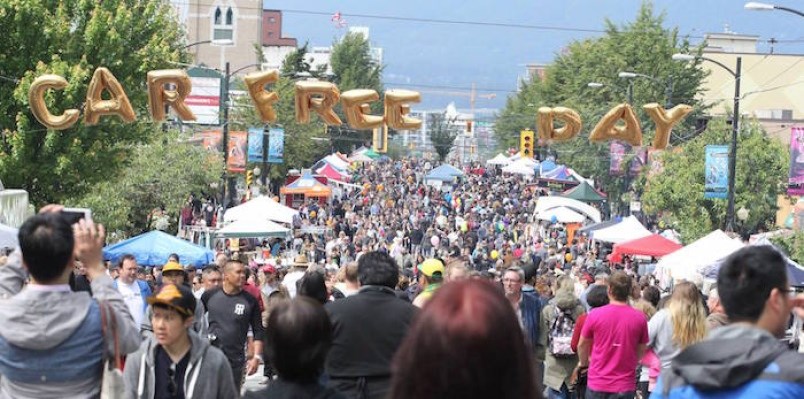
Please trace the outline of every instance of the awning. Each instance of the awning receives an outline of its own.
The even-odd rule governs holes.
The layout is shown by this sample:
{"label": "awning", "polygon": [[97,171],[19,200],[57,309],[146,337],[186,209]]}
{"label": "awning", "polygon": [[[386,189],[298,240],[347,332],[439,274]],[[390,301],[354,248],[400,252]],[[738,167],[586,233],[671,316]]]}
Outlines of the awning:
{"label": "awning", "polygon": [[126,254],[132,254],[136,259],[138,264],[144,266],[155,266],[165,264],[172,253],[179,255],[181,265],[191,264],[196,267],[200,268],[214,261],[214,252],[208,249],[160,231],[152,231],[103,248],[103,259],[115,263]]}
{"label": "awning", "polygon": [[290,230],[278,224],[268,220],[250,219],[241,219],[217,231],[217,235],[227,238],[252,238],[275,237],[285,237]]}
{"label": "awning", "polygon": [[600,202],[606,200],[606,196],[602,194],[589,184],[585,180],[577,186],[563,193],[562,196],[566,198],[570,198],[578,200],[584,202]]}
{"label": "awning", "polygon": [[554,222],[563,223],[582,223],[587,217],[570,209],[565,207],[558,207],[556,208],[552,208],[539,213],[537,216],[538,219]]}
{"label": "awning", "polygon": [[245,203],[229,209],[224,213],[224,222],[231,222],[243,219],[270,220],[275,222],[292,224],[294,216],[298,215],[298,211],[294,209],[281,204],[266,196],[259,196]]}
{"label": "awning", "polygon": [[611,261],[621,263],[623,255],[636,255],[657,257],[662,257],[678,250],[683,247],[679,244],[656,234],[652,234],[642,238],[615,244],[611,256]]}
{"label": "awning", "polygon": [[653,234],[645,228],[634,216],[629,216],[621,221],[621,222],[615,225],[593,232],[592,238],[597,241],[608,242],[616,244],[649,236]]}

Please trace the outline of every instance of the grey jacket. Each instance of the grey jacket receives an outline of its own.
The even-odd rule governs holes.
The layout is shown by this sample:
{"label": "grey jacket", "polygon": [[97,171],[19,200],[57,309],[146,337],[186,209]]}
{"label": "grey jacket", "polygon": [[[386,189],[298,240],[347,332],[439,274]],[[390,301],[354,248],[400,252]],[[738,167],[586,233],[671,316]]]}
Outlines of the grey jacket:
{"label": "grey jacket", "polygon": [[[562,311],[571,311],[573,320],[577,321],[580,316],[586,312],[581,302],[573,295],[568,293],[560,293],[547,304],[542,311],[540,334],[539,339],[540,345],[547,347],[550,331],[556,318],[556,307]],[[574,369],[578,363],[578,355],[565,358],[556,358],[550,354],[550,350],[546,350],[545,362],[544,385],[556,390],[561,390],[561,386],[566,383],[569,387],[568,381]]]}
{"label": "grey jacket", "polygon": [[[28,371],[42,374],[35,382],[19,380],[0,375],[0,398],[35,398],[39,399],[56,398],[85,398],[98,396],[100,388],[102,350],[113,353],[113,340],[105,339],[105,344],[98,345],[101,336],[97,300],[108,304],[116,319],[118,340],[123,355],[135,351],[141,342],[139,332],[122,297],[114,287],[111,278],[104,275],[91,281],[92,297],[87,292],[51,291],[23,287],[28,277],[21,263],[21,255],[19,250],[10,256],[7,265],[0,267],[0,337],[5,342],[12,345],[17,356],[28,353],[22,360],[7,357],[16,355],[10,351],[0,354],[0,358],[9,370],[20,374]],[[77,364],[65,365],[64,355],[75,355],[79,353],[97,354],[97,359],[81,358],[82,367],[99,371],[80,378],[69,378],[63,381],[48,380],[45,375],[65,377]]]}
{"label": "grey jacket", "polygon": [[[222,351],[210,345],[206,339],[202,339],[191,329],[188,333],[191,341],[190,358],[184,378],[184,391],[186,399],[215,399],[219,398],[236,399],[240,396],[234,383],[229,363]],[[126,385],[126,399],[150,399],[154,398],[155,382],[155,351],[158,344],[152,337],[142,343],[140,349],[126,359],[124,378]]]}

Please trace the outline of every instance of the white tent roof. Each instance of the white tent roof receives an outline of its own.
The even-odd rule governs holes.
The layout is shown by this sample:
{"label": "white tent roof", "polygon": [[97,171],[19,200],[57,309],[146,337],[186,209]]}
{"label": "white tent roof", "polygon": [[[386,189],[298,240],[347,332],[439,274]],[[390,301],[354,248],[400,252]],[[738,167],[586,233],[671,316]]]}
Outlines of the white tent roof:
{"label": "white tent roof", "polygon": [[253,219],[247,218],[236,221],[225,227],[217,231],[218,235],[229,238],[245,238],[268,237],[285,237],[290,230],[276,223],[267,220]]}
{"label": "white tent roof", "polygon": [[325,163],[326,162],[330,164],[334,167],[340,170],[344,170],[348,169],[349,166],[347,162],[342,159],[337,155],[333,154],[331,154],[322,159]]}
{"label": "white tent roof", "polygon": [[613,243],[617,244],[618,243],[629,241],[652,235],[634,216],[629,216],[617,224],[609,227],[592,232],[592,237],[594,240]]}
{"label": "white tent roof", "polygon": [[498,154],[493,158],[486,161],[487,166],[488,165],[501,165],[505,166],[510,164],[511,162],[508,157],[507,157],[501,153],[499,154]]}
{"label": "white tent roof", "polygon": [[361,153],[354,154],[349,158],[351,162],[364,162],[368,163],[373,162],[373,159],[361,152]]}
{"label": "white tent roof", "polygon": [[520,159],[502,168],[502,172],[507,173],[523,175],[528,176],[535,176],[535,171],[533,166],[529,166],[527,162],[523,159]]}
{"label": "white tent roof", "polygon": [[231,208],[224,213],[224,222],[231,222],[242,219],[263,220],[268,220],[283,223],[292,223],[294,216],[299,214],[296,210],[278,203],[272,199],[266,196],[259,196],[241,205]]}
{"label": "white tent roof", "polygon": [[545,210],[561,206],[569,208],[575,211],[587,215],[594,223],[601,223],[601,218],[600,211],[589,205],[580,201],[569,198],[554,196],[539,197],[536,205],[535,212],[537,214]]}
{"label": "white tent roof", "polygon": [[0,224],[0,248],[14,248],[18,246],[18,230],[14,228]]}
{"label": "white tent roof", "polygon": [[587,217],[570,209],[566,207],[555,207],[557,208],[552,208],[539,213],[537,216],[538,219],[552,221],[554,217],[558,223],[579,223],[583,222]]}
{"label": "white tent roof", "polygon": [[727,234],[720,230],[716,230],[675,252],[663,257],[657,264],[656,272],[658,273],[665,269],[669,270],[671,276],[675,279],[689,279],[693,274],[698,274],[700,269],[717,262],[725,258],[732,253],[742,248],[744,244],[737,240],[730,238]]}

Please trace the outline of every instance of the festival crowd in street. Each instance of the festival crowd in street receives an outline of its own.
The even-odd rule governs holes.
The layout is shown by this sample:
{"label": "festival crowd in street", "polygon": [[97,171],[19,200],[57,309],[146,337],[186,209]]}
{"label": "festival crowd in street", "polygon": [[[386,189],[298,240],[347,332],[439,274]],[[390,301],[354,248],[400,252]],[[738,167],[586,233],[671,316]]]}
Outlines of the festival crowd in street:
{"label": "festival crowd in street", "polygon": [[[720,266],[715,287],[705,287],[701,278],[660,287],[653,275],[639,275],[637,263],[610,264],[607,257],[609,249],[556,223],[532,221],[536,200],[547,192],[520,178],[474,168],[448,192],[422,183],[430,163],[407,159],[366,164],[355,183],[362,188],[344,192],[325,204],[310,201],[301,206],[291,239],[237,243],[243,252],[222,249],[213,263],[200,269],[185,266],[176,254],[158,265],[139,265],[133,255],[112,263],[103,261],[104,228],[83,220],[73,226],[60,215],[60,206],[47,206],[18,230],[20,247],[0,264],[0,398],[268,398],[431,399],[442,398],[804,398],[804,356],[782,339],[793,317],[804,318],[804,294],[796,294],[787,280],[785,257],[769,246],[751,246],[734,253]],[[243,380],[263,369],[264,379],[260,390],[244,389]]]}

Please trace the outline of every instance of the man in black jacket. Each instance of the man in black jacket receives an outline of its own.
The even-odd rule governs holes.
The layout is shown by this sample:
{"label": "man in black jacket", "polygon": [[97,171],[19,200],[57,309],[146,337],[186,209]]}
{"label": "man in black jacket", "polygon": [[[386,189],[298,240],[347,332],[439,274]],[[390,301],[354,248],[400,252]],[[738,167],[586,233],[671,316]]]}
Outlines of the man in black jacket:
{"label": "man in black jacket", "polygon": [[411,304],[396,297],[393,291],[399,279],[399,270],[394,260],[388,254],[380,252],[370,252],[362,255],[358,263],[358,277],[361,287],[359,293],[353,296],[327,304],[326,308],[333,324],[333,343],[327,359],[326,370],[330,378],[329,385],[352,399],[377,399],[386,397],[389,392],[391,375],[390,366],[393,357],[412,323],[416,310]]}

